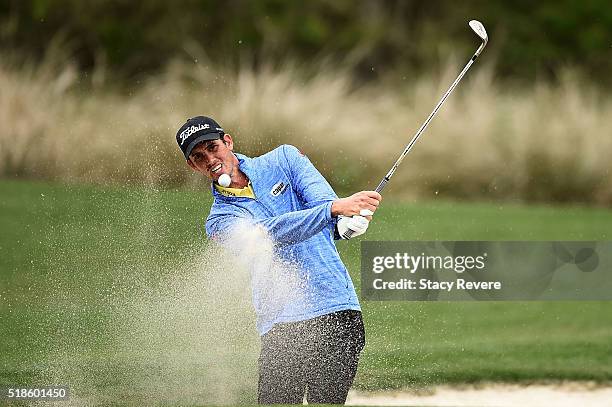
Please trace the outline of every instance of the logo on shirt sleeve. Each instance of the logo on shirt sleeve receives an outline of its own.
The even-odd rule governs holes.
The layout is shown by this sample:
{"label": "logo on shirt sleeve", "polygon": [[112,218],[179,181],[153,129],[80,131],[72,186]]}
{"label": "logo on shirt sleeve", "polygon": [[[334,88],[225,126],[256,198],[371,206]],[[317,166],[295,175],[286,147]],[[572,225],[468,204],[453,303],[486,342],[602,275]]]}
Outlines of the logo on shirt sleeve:
{"label": "logo on shirt sleeve", "polygon": [[272,188],[270,192],[271,195],[276,197],[277,196],[283,193],[286,189],[288,185],[283,182],[277,182]]}

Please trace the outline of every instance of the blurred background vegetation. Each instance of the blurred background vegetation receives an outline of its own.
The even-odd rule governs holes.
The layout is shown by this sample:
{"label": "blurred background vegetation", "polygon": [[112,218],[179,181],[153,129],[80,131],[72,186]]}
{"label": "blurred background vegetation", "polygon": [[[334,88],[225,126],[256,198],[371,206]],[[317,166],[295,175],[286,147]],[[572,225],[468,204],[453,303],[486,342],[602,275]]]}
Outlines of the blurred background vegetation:
{"label": "blurred background vegetation", "polygon": [[348,59],[360,77],[371,78],[389,71],[401,70],[404,74],[429,71],[440,62],[440,57],[455,52],[468,53],[475,43],[464,23],[473,17],[482,20],[490,32],[498,74],[504,78],[531,81],[543,78],[556,79],[560,67],[578,65],[586,76],[609,85],[612,68],[612,9],[606,0],[515,1],[511,2],[479,0],[459,3],[448,0],[426,2],[413,0],[334,0],[298,1],[268,0],[246,1],[183,0],[175,2],[152,0],[136,2],[125,0],[106,1],[52,0],[5,0],[0,4],[2,45],[39,58],[44,54],[50,38],[61,36],[69,43],[80,68],[90,70],[100,63],[106,64],[114,73],[129,76],[160,71],[171,58],[184,56],[187,41],[197,41],[213,63],[240,63],[245,58],[255,66],[266,60],[283,60],[289,57],[304,62],[325,56],[343,64]]}
{"label": "blurred background vegetation", "polygon": [[612,102],[609,96],[612,66],[612,8],[603,0],[572,1],[456,2],[318,0],[305,2],[273,0],[245,1],[150,1],[4,0],[0,4],[0,176],[101,183],[142,183],[165,187],[200,185],[203,181],[190,175],[173,142],[174,131],[188,117],[203,113],[214,117],[237,139],[239,152],[257,155],[281,143],[294,144],[304,150],[341,193],[375,186],[479,43],[466,22],[473,17],[484,22],[491,39],[487,49],[397,174],[387,193],[404,198],[434,197],[516,201],[573,202],[612,205],[608,158],[612,152]]}

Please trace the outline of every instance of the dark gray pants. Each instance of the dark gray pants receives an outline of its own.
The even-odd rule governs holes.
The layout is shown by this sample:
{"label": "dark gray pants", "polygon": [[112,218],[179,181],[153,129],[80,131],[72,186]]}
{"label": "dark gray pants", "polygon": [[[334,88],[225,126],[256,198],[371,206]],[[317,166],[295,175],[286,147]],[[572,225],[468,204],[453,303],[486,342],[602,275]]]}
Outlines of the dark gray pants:
{"label": "dark gray pants", "polygon": [[308,403],[344,404],[356,373],[359,355],[365,344],[365,331],[360,311],[346,310],[299,322],[277,324],[262,337],[262,346],[259,361],[259,379],[258,404],[301,404],[306,393]]}

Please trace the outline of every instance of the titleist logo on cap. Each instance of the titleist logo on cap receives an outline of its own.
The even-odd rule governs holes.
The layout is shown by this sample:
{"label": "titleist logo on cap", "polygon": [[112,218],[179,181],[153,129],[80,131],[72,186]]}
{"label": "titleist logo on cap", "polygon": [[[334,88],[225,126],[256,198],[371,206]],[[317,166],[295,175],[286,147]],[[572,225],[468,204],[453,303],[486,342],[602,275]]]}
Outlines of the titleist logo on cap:
{"label": "titleist logo on cap", "polygon": [[[201,124],[197,126],[191,126],[187,128],[182,132],[181,132],[179,136],[181,140],[181,145],[184,143],[187,138],[193,134],[201,130],[205,130],[210,128],[210,124]],[[216,127],[215,129],[219,131],[223,132],[223,128]]]}

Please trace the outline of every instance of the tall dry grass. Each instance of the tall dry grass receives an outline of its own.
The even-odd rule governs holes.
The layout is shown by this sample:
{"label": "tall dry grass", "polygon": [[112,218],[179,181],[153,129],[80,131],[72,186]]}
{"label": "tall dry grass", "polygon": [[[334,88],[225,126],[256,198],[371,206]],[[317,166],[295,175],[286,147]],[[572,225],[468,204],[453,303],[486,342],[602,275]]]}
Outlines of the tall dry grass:
{"label": "tall dry grass", "polygon": [[[94,82],[53,58],[39,65],[18,66],[0,62],[0,174],[5,177],[19,176],[76,182],[113,183],[145,183],[149,185],[195,185],[203,182],[186,167],[174,142],[175,131],[187,117],[205,113],[216,118],[237,141],[237,150],[255,156],[283,143],[293,144],[305,151],[339,191],[373,189],[459,71],[453,63],[443,72],[420,78],[395,78],[359,87],[344,70],[322,63],[316,75],[307,75],[297,64],[287,63],[280,67],[236,70],[216,68],[206,61],[197,64],[174,61],[161,76],[152,77],[125,93],[96,76]],[[612,204],[612,188],[609,159],[612,154],[612,98],[568,74],[561,79],[559,87],[543,84],[528,88],[508,88],[496,83],[490,67],[477,65],[473,68],[397,172],[386,193],[404,197],[445,196],[470,199],[498,199]]]}

